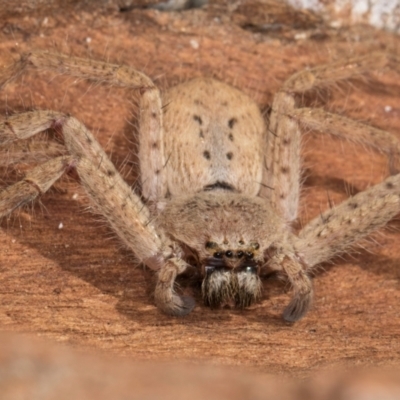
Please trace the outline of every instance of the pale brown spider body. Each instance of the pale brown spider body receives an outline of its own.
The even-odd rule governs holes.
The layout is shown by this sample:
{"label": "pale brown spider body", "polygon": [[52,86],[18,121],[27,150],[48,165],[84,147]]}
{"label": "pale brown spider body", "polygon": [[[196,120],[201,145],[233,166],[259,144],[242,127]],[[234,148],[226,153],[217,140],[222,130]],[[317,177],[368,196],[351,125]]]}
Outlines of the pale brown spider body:
{"label": "pale brown spider body", "polygon": [[399,141],[391,134],[319,109],[298,108],[297,95],[332,82],[344,80],[368,71],[399,64],[384,55],[356,58],[298,73],[287,80],[274,98],[268,125],[254,101],[237,89],[212,79],[196,79],[170,89],[162,95],[147,76],[128,67],[46,53],[27,54],[0,74],[0,82],[5,83],[28,67],[53,70],[79,77],[137,89],[141,91],[139,142],[139,154],[142,192],[140,197],[125,183],[103,150],[85,126],[72,117],[53,111],[38,111],[14,115],[6,119],[0,126],[0,143],[6,144],[13,141],[30,137],[48,128],[56,128],[63,136],[68,155],[58,157],[36,167],[21,181],[0,192],[0,216],[6,215],[44,192],[67,170],[74,168],[80,176],[80,181],[97,209],[106,219],[119,237],[133,252],[140,262],[157,271],[155,301],[159,308],[172,315],[185,315],[193,309],[193,299],[177,295],[174,289],[175,277],[184,272],[190,262],[203,276],[202,292],[205,304],[215,307],[228,303],[244,308],[259,299],[261,291],[260,271],[264,268],[278,272],[287,279],[294,291],[293,298],[285,310],[284,318],[289,321],[299,320],[308,311],[312,298],[312,286],[309,273],[314,266],[330,259],[393,218],[400,210],[400,176],[396,175],[332,208],[307,224],[296,236],[290,226],[297,216],[300,188],[300,125],[358,142],[387,153],[392,159],[400,154]]}

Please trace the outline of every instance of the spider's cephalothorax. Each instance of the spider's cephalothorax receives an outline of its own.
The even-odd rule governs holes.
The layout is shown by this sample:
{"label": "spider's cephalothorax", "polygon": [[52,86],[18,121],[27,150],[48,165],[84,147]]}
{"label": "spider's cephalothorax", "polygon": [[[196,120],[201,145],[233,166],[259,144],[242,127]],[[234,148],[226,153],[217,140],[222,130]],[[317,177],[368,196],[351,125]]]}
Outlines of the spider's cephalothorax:
{"label": "spider's cephalothorax", "polygon": [[158,222],[163,228],[168,227],[168,233],[172,240],[182,243],[196,254],[203,279],[202,292],[205,304],[213,308],[227,304],[242,308],[247,307],[260,298],[261,290],[260,270],[267,262],[266,251],[275,243],[285,240],[286,233],[283,220],[274,212],[268,202],[263,201],[257,197],[249,197],[242,195],[231,189],[223,189],[219,187],[212,190],[206,190],[196,194],[172,199],[167,204],[158,218]]}
{"label": "spider's cephalothorax", "polygon": [[80,181],[99,212],[104,216],[126,246],[130,248],[139,260],[157,272],[155,300],[158,307],[169,314],[185,315],[193,309],[195,301],[174,292],[175,278],[187,269],[188,252],[192,255],[203,277],[202,291],[205,303],[213,308],[229,303],[245,308],[260,297],[261,289],[259,274],[261,268],[277,271],[288,280],[293,290],[293,296],[283,315],[288,322],[300,319],[308,311],[312,297],[312,285],[308,274],[313,267],[348,249],[353,243],[384,225],[400,211],[400,175],[395,175],[325,212],[307,224],[295,235],[290,226],[297,216],[300,188],[300,156],[301,126],[358,142],[397,158],[400,154],[399,140],[389,133],[319,109],[302,108],[297,102],[298,95],[320,87],[387,66],[397,69],[400,61],[383,53],[345,60],[297,73],[288,79],[274,97],[268,123],[264,119],[255,102],[237,89],[213,79],[196,79],[169,89],[162,96],[149,77],[130,67],[48,53],[33,53],[22,56],[20,60],[0,72],[0,84],[4,84],[27,68],[52,69],[61,73],[124,87],[141,90],[140,108],[139,153],[143,201],[123,180],[97,141],[84,125],[72,117],[56,111],[34,111],[7,117],[0,125],[0,144],[6,145],[11,142],[28,138],[48,128],[56,128],[63,136],[67,154],[52,159],[32,169],[23,180],[0,192],[0,218],[43,193],[66,171],[74,167],[80,177]]}

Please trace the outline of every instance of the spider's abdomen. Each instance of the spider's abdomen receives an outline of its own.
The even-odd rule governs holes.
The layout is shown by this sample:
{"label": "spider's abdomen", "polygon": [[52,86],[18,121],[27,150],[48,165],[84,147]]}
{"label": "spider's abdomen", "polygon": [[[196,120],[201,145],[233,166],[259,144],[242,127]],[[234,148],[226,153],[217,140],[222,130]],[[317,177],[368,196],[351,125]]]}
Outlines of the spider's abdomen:
{"label": "spider's abdomen", "polygon": [[240,91],[224,83],[211,79],[199,78],[171,88],[163,97],[164,113],[164,146],[167,162],[167,179],[169,193],[173,196],[194,193],[216,187],[235,190],[253,197],[259,193],[262,176],[265,130],[265,125],[262,115],[254,101]]}

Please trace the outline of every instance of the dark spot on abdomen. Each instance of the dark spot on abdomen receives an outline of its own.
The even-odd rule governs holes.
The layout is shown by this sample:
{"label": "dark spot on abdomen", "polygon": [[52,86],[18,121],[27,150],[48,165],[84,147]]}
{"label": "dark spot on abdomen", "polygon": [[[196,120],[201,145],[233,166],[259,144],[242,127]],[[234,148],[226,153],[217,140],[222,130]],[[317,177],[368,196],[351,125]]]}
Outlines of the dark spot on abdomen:
{"label": "dark spot on abdomen", "polygon": [[197,115],[193,115],[193,119],[201,125],[202,125],[202,119],[201,117]]}
{"label": "dark spot on abdomen", "polygon": [[230,128],[232,129],[235,124],[237,123],[237,119],[235,118],[231,118],[228,122],[229,129]]}
{"label": "dark spot on abdomen", "polygon": [[207,159],[208,160],[210,160],[211,156],[209,151],[204,151],[203,153],[203,157]]}
{"label": "dark spot on abdomen", "polygon": [[289,167],[285,166],[282,166],[281,169],[281,173],[284,174],[288,174],[290,170]]}

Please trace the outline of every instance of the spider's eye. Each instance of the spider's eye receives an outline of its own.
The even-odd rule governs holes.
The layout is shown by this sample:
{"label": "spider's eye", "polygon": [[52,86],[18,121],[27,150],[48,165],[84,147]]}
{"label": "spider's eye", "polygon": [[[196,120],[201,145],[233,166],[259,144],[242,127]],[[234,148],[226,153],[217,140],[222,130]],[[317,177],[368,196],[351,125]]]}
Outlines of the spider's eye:
{"label": "spider's eye", "polygon": [[214,253],[213,256],[213,257],[217,258],[221,258],[223,257],[223,253],[219,251],[218,251]]}
{"label": "spider's eye", "polygon": [[255,242],[250,244],[252,245],[251,246],[256,250],[258,250],[260,247],[259,243]]}

